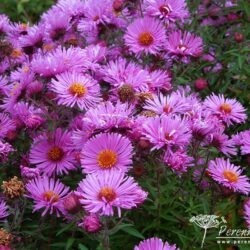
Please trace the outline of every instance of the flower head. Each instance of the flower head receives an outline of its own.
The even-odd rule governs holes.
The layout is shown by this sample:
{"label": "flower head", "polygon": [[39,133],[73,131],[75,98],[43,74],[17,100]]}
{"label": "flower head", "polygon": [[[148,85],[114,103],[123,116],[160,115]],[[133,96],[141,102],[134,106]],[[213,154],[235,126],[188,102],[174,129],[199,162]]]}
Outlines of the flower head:
{"label": "flower head", "polygon": [[27,196],[28,197],[34,200],[35,203],[33,211],[38,211],[36,210],[44,209],[42,216],[43,216],[49,212],[50,214],[55,213],[59,217],[61,213],[65,213],[64,207],[62,202],[64,197],[68,194],[69,188],[64,185],[60,181],[48,178],[49,177],[43,176],[45,177],[38,177],[32,180],[26,184],[26,189],[28,193]]}
{"label": "flower head", "polygon": [[131,169],[132,159],[132,154],[133,148],[131,143],[128,138],[124,137],[119,134],[113,133],[104,133],[94,136],[88,141],[86,143],[83,148],[81,158],[82,168],[85,173],[89,173],[102,172],[108,170],[121,170],[127,172],[130,167]]}
{"label": "flower head", "polygon": [[242,175],[243,170],[238,166],[236,166],[230,163],[229,159],[226,160],[222,158],[216,158],[216,159],[209,162],[209,166],[207,170],[208,170],[209,174],[213,179],[224,186],[233,190],[236,192],[240,192],[246,194],[250,193],[250,183],[248,178],[246,175]]}
{"label": "flower head", "polygon": [[55,173],[58,174],[68,173],[68,171],[74,169],[75,158],[72,152],[72,143],[71,138],[69,133],[65,131],[65,132],[58,128],[51,134],[43,134],[37,137],[34,141],[31,147],[30,154],[30,163],[35,165],[44,173],[50,176]]}
{"label": "flower head", "polygon": [[5,202],[6,201],[1,200],[0,203],[0,221],[5,218],[9,215],[8,208],[8,207]]}
{"label": "flower head", "polygon": [[157,54],[160,50],[165,40],[165,31],[163,25],[158,21],[154,19],[149,17],[144,17],[146,18],[141,18],[137,19],[132,23],[128,26],[127,31],[124,37],[126,45],[128,45],[131,51],[137,54],[145,53],[146,54]]}
{"label": "flower head", "polygon": [[57,95],[57,100],[58,104],[65,105],[69,107],[73,107],[76,106],[83,110],[96,105],[100,101],[99,97],[100,93],[99,86],[95,80],[89,76],[74,72],[70,73],[71,72],[66,72],[56,76],[56,81],[54,78],[50,87],[52,91],[54,91]]}
{"label": "flower head", "polygon": [[226,98],[222,95],[217,95],[213,94],[209,96],[208,96],[204,102],[204,106],[206,110],[210,111],[213,115],[217,116],[228,126],[234,123],[243,123],[246,119],[247,118],[245,109],[238,101],[234,99]]}
{"label": "flower head", "polygon": [[8,197],[12,199],[15,198],[17,198],[23,195],[24,191],[24,186],[23,182],[19,180],[15,175],[13,178],[8,181],[3,181],[2,187],[3,191],[4,194]]}
{"label": "flower head", "polygon": [[77,190],[77,194],[82,197],[80,201],[88,212],[93,213],[100,213],[101,215],[114,216],[114,208],[117,208],[119,217],[121,216],[121,208],[126,209],[131,209],[142,203],[147,197],[147,193],[142,190],[134,181],[132,177],[125,176],[124,172],[118,171],[114,171],[110,172],[105,172],[97,174],[90,174],[82,181],[81,181]]}
{"label": "flower head", "polygon": [[138,246],[135,246],[134,250],[177,250],[180,249],[175,246],[177,245],[171,245],[167,242],[164,243],[160,238],[154,237],[152,238],[151,238],[141,241]]}

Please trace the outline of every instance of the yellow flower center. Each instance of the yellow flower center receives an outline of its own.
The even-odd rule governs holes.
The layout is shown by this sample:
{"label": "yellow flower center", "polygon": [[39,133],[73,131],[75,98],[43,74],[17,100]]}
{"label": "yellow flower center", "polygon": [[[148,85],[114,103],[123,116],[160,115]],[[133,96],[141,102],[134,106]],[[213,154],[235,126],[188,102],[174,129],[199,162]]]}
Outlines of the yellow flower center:
{"label": "yellow flower center", "polygon": [[75,95],[78,97],[81,97],[85,95],[87,91],[86,87],[82,84],[77,82],[73,82],[75,83],[72,83],[69,89],[69,91],[72,95],[76,96]]}
{"label": "yellow flower center", "polygon": [[60,161],[63,157],[64,155],[64,151],[59,147],[55,146],[53,147],[49,150],[48,155],[49,159],[53,161]]}
{"label": "yellow flower center", "polygon": [[106,149],[99,152],[97,159],[98,165],[103,169],[109,169],[113,167],[117,162],[117,153],[112,150]]}
{"label": "yellow flower center", "polygon": [[104,198],[105,198],[106,201],[109,202],[113,201],[116,197],[116,194],[114,190],[112,189],[114,188],[108,187],[103,187],[100,191],[98,195],[98,197],[101,201],[103,197]]}
{"label": "yellow flower center", "polygon": [[236,173],[229,170],[225,170],[223,173],[224,178],[228,180],[230,182],[237,182],[238,180],[238,175]]}
{"label": "yellow flower center", "polygon": [[45,192],[44,191],[43,196],[44,200],[48,202],[52,202],[53,203],[58,201],[59,199],[59,195],[54,192],[55,191],[50,190]]}
{"label": "yellow flower center", "polygon": [[138,40],[140,45],[145,46],[149,46],[153,43],[154,39],[152,35],[148,32],[144,32],[140,33]]}
{"label": "yellow flower center", "polygon": [[231,105],[227,103],[224,103],[220,105],[219,110],[227,114],[230,114],[232,110],[232,106]]}
{"label": "yellow flower center", "polygon": [[12,59],[13,58],[17,58],[21,56],[22,55],[22,51],[20,49],[16,48],[15,50],[14,48],[11,54]]}

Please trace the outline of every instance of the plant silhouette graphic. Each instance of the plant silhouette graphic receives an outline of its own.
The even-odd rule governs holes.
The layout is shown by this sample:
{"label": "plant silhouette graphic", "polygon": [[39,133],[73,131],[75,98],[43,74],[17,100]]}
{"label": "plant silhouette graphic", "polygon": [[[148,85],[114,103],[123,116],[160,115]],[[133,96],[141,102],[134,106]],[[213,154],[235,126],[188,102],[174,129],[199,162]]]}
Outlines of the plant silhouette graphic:
{"label": "plant silhouette graphic", "polygon": [[219,216],[213,215],[207,215],[199,214],[201,215],[194,216],[189,220],[191,223],[195,223],[198,226],[204,229],[203,240],[202,238],[201,248],[203,248],[203,247],[207,232],[207,229],[212,228],[218,228],[218,226],[222,223],[226,223],[226,221],[223,216],[222,218],[221,216],[221,220],[222,221],[218,220]]}

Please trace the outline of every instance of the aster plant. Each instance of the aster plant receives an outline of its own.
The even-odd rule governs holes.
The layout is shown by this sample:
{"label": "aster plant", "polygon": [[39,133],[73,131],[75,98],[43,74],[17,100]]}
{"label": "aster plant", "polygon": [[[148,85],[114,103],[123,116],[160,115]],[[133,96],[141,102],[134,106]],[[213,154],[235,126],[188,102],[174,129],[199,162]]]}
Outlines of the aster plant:
{"label": "aster plant", "polygon": [[[199,249],[201,239],[203,248],[217,249],[216,234],[221,221],[233,228],[250,227],[250,207],[249,203],[250,181],[249,177],[250,131],[248,123],[248,86],[249,72],[246,68],[249,50],[246,43],[249,32],[243,35],[239,32],[246,30],[245,24],[249,17],[249,5],[230,1],[140,0],[59,0],[41,15],[40,19],[34,24],[28,19],[26,23],[12,21],[4,14],[0,14],[0,175],[1,179],[0,204],[0,249],[91,249],[108,250],[112,249],[157,250]],[[204,233],[196,228],[194,224],[204,229]],[[22,2],[17,9],[22,11]]]}

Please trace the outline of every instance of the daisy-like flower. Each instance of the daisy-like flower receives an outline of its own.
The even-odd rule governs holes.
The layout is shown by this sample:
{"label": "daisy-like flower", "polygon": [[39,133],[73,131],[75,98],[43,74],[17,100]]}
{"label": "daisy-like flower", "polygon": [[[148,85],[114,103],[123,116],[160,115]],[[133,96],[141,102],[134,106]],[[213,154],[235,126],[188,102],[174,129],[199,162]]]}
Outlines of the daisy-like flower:
{"label": "daisy-like flower", "polygon": [[144,53],[147,54],[157,54],[160,50],[162,46],[165,41],[165,31],[163,25],[158,21],[154,19],[149,17],[144,17],[146,18],[141,18],[137,19],[132,23],[128,26],[127,31],[124,37],[126,45],[129,46],[130,50],[135,53],[138,54]]}
{"label": "daisy-like flower", "polygon": [[171,245],[167,242],[164,243],[160,238],[154,237],[152,238],[151,238],[141,241],[138,246],[135,246],[134,250],[178,250],[180,249],[175,246],[177,245]]}
{"label": "daisy-like flower", "polygon": [[189,142],[191,137],[191,133],[187,121],[182,119],[178,116],[169,117],[171,116],[161,115],[163,116],[152,118],[148,118],[148,120],[142,125],[144,130],[143,135],[155,146],[151,149],[159,149],[165,146],[171,146],[169,147],[176,146],[182,148],[186,146]]}
{"label": "daisy-like flower", "polygon": [[66,72],[56,76],[56,81],[54,78],[50,87],[52,91],[54,91],[57,95],[57,100],[58,104],[63,105],[70,107],[78,106],[79,108],[83,110],[93,106],[97,104],[100,100],[99,96],[100,92],[99,85],[94,79],[89,76],[74,72],[70,73],[71,72]]}
{"label": "daisy-like flower", "polygon": [[152,111],[159,115],[164,114],[183,114],[188,110],[189,106],[185,101],[185,99],[179,98],[181,97],[174,93],[170,95],[166,96],[160,93],[159,95],[156,95],[151,99],[147,101],[146,102],[146,106],[145,104],[144,109]]}
{"label": "daisy-like flower", "polygon": [[244,217],[246,221],[248,229],[250,229],[250,199],[246,200],[248,201],[245,201],[244,205],[244,209],[243,214],[244,212]]}
{"label": "daisy-like flower", "polygon": [[6,201],[1,200],[0,203],[0,221],[5,218],[9,215],[8,208],[8,207],[5,202]]}
{"label": "daisy-like flower", "polygon": [[120,170],[126,173],[130,167],[131,168],[132,161],[133,149],[132,145],[128,138],[115,133],[103,133],[99,134],[87,141],[83,148],[81,158],[82,168],[85,173],[106,172],[105,170]]}
{"label": "daisy-like flower", "polygon": [[168,90],[172,89],[171,78],[169,74],[166,71],[162,70],[156,70],[149,72],[148,83],[150,89],[154,91],[161,89],[165,91],[170,91]]}
{"label": "daisy-like flower", "polygon": [[170,33],[166,42],[166,48],[169,52],[170,54],[182,56],[190,56],[197,57],[201,55],[203,48],[203,43],[201,38],[191,33],[186,31],[183,33],[179,30]]}
{"label": "daisy-like flower", "polygon": [[183,21],[183,19],[188,17],[189,15],[187,9],[185,0],[146,0],[144,3],[145,7],[145,11],[147,15],[155,17],[157,17],[162,20],[167,22],[176,22],[174,21],[179,20]]}
{"label": "daisy-like flower", "polygon": [[71,138],[69,132],[63,132],[59,127],[51,134],[44,133],[36,138],[33,143],[31,147],[30,154],[30,163],[35,165],[44,173],[50,176],[54,174],[59,174],[68,173],[68,171],[74,169],[75,158],[72,149],[72,143]]}
{"label": "daisy-like flower", "polygon": [[10,130],[11,131],[15,130],[16,127],[14,121],[5,113],[1,113],[0,116],[0,138],[4,138]]}
{"label": "daisy-like flower", "polygon": [[99,104],[96,108],[92,108],[87,111],[83,119],[84,124],[88,124],[90,126],[96,129],[109,129],[115,127],[115,128],[128,127],[130,124],[130,122],[133,110],[131,106],[130,108],[126,103],[124,104],[119,103],[119,102],[114,105],[110,102],[109,101],[104,103]]}
{"label": "daisy-like flower", "polygon": [[234,123],[243,123],[246,119],[247,118],[245,109],[238,101],[234,99],[226,98],[221,94],[218,95],[212,94],[205,99],[204,104],[204,108],[211,112],[212,114],[217,116],[228,126]]}
{"label": "daisy-like flower", "polygon": [[43,216],[48,213],[53,214],[51,213],[55,213],[58,217],[62,214],[60,213],[65,213],[63,202],[63,198],[69,193],[69,188],[64,185],[60,181],[48,178],[49,177],[43,176],[45,177],[38,177],[30,181],[26,184],[26,189],[28,193],[27,196],[28,197],[34,200],[35,203],[34,207],[33,212],[42,209],[44,209],[42,216]]}
{"label": "daisy-like flower", "polygon": [[87,175],[86,179],[82,180],[79,184],[76,194],[80,196],[80,202],[88,212],[93,213],[99,213],[101,215],[114,216],[114,208],[117,208],[119,218],[121,215],[121,209],[131,209],[143,203],[147,196],[147,193],[142,190],[134,180],[132,177],[125,176],[124,172],[118,171],[114,171],[110,172],[106,172],[97,174],[93,174]]}
{"label": "daisy-like flower", "polygon": [[243,193],[247,195],[250,191],[250,186],[249,179],[246,175],[242,175],[243,170],[238,166],[236,166],[230,163],[229,159],[226,160],[222,158],[216,158],[216,159],[209,162],[208,172],[210,177],[211,177],[216,181],[226,187],[233,190],[234,192],[238,192]]}

